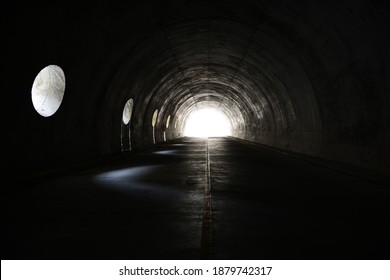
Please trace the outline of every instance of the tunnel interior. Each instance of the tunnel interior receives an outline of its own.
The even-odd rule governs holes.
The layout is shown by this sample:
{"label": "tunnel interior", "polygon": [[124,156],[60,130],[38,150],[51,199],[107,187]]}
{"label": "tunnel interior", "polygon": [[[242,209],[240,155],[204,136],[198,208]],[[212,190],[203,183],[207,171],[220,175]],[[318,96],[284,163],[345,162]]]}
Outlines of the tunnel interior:
{"label": "tunnel interior", "polygon": [[[126,1],[115,3],[98,2],[87,8],[77,7],[61,2],[61,9],[47,7],[30,9],[9,3],[2,13],[5,30],[5,58],[3,64],[6,68],[4,123],[5,162],[9,162],[6,174],[11,175],[23,168],[23,172],[37,172],[127,150],[141,148],[157,142],[182,137],[186,118],[192,111],[203,108],[216,108],[228,116],[232,127],[232,136],[286,150],[350,164],[383,172],[389,172],[389,66],[388,6],[386,2],[350,1],[297,1],[196,1]],[[57,111],[51,116],[43,116],[35,110],[31,99],[33,83],[39,72],[50,65],[62,70],[65,82],[63,99]],[[130,98],[133,102],[131,121],[126,124],[122,122],[123,108]],[[150,124],[155,110],[159,110],[155,126]],[[166,126],[168,115],[172,125]]]}
{"label": "tunnel interior", "polygon": [[[200,110],[213,109],[225,115],[230,127],[229,137],[286,153],[314,158],[385,176],[390,175],[390,17],[390,4],[386,1],[239,0],[154,0],[134,1],[97,1],[86,7],[62,0],[51,6],[26,7],[18,3],[7,3],[2,10],[3,84],[2,132],[3,190],[12,192],[16,186],[10,182],[30,180],[67,172],[91,163],[117,157],[132,158],[133,153],[184,139],[186,124],[192,114]],[[264,167],[253,157],[249,157],[260,170]],[[196,150],[200,144],[195,141]]]}

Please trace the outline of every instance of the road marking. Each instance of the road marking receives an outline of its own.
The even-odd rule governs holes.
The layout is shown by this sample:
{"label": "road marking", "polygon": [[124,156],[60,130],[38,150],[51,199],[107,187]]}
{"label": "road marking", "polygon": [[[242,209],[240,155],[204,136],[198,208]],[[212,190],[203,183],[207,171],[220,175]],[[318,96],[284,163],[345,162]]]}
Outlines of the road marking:
{"label": "road marking", "polygon": [[202,259],[213,259],[213,223],[212,202],[212,198],[211,185],[210,174],[211,170],[210,165],[209,142],[209,139],[207,139],[206,146],[206,164],[205,171],[206,181],[204,191],[204,198],[203,215],[202,224],[201,243],[201,247]]}

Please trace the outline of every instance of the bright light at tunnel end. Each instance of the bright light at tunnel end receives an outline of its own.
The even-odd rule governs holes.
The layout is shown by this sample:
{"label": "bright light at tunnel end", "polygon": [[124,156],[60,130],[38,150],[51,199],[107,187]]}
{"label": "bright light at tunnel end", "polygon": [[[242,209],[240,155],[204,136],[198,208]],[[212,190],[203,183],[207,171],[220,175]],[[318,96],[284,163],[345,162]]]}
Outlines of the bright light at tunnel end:
{"label": "bright light at tunnel end", "polygon": [[184,136],[193,137],[222,137],[231,135],[231,123],[229,119],[221,110],[209,109],[200,109],[193,112],[189,115],[185,123],[184,130]]}

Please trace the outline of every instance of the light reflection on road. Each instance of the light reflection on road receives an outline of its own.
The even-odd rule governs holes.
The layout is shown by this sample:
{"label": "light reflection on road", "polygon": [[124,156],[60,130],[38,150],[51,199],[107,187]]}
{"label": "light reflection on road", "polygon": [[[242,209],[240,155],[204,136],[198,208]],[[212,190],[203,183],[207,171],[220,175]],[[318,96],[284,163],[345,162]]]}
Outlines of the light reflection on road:
{"label": "light reflection on road", "polygon": [[146,182],[149,176],[161,166],[159,165],[148,165],[146,166],[141,166],[125,168],[114,170],[108,171],[95,176],[93,180],[100,185],[109,188],[114,188],[118,190],[125,191],[148,190],[156,190],[162,187],[156,184],[151,184],[150,182]]}

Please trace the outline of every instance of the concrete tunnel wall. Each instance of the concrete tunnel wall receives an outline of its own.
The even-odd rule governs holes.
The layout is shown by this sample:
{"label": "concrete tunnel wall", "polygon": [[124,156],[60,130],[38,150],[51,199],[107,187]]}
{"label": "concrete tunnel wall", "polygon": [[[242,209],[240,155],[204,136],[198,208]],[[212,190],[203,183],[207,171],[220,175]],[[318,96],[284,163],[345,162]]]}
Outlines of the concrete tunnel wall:
{"label": "concrete tunnel wall", "polygon": [[[168,139],[181,137],[184,117],[197,108],[214,107],[224,111],[233,123],[233,136],[291,151],[343,162],[388,173],[390,154],[390,81],[389,73],[390,55],[389,4],[385,1],[232,1],[162,1],[97,2],[85,9],[64,1],[50,7],[27,8],[8,3],[2,12],[3,46],[3,127],[2,131],[4,171],[5,177],[42,171],[121,152],[123,133],[130,130],[132,148],[136,149],[153,144],[152,114],[158,108],[159,113],[155,130],[156,142],[163,141],[164,130]],[[52,64],[60,66],[65,73],[66,83],[65,95],[58,111],[51,117],[41,117],[31,104],[31,87],[35,77],[42,68]],[[123,108],[129,97],[134,99],[132,118],[128,126],[122,124]],[[171,115],[170,127],[166,129],[166,118]]]}

